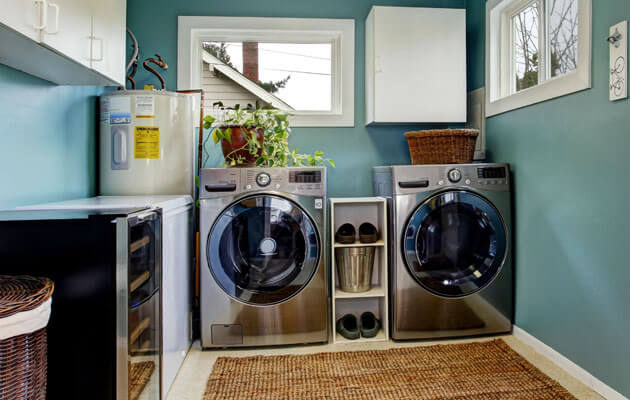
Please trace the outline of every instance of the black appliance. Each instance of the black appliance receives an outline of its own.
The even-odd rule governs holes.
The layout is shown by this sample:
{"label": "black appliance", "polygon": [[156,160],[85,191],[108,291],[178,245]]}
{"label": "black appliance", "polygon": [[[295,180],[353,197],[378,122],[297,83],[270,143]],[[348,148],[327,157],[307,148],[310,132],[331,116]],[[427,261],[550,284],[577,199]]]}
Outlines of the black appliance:
{"label": "black appliance", "polygon": [[[0,212],[0,257],[2,274],[24,274],[49,277],[55,284],[50,321],[48,327],[48,399],[98,399],[117,400],[133,398],[141,391],[144,398],[160,399],[161,353],[161,292],[160,288],[162,232],[160,211],[153,209],[131,209],[123,211],[22,211]],[[135,384],[130,377],[142,370],[147,378],[144,384]]]}

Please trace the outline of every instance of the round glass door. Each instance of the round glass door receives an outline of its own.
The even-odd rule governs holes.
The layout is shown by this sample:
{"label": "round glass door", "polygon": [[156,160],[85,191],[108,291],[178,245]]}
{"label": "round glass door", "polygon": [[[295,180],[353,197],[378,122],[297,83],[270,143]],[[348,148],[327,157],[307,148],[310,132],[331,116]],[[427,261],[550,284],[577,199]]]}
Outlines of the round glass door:
{"label": "round glass door", "polygon": [[209,268],[217,282],[227,294],[242,302],[259,305],[276,304],[287,300],[299,293],[308,283],[316,271],[320,255],[319,235],[311,218],[296,203],[281,197],[270,195],[257,195],[239,200],[223,211],[217,219],[210,232],[207,244],[207,255]]}
{"label": "round glass door", "polygon": [[486,199],[476,194],[465,191],[449,191],[434,195],[419,205],[409,220],[404,231],[403,250],[403,258],[412,277],[424,288],[437,295],[445,297],[461,297],[477,292],[489,284],[499,273],[504,263],[507,249],[506,229],[502,218],[494,206]]}

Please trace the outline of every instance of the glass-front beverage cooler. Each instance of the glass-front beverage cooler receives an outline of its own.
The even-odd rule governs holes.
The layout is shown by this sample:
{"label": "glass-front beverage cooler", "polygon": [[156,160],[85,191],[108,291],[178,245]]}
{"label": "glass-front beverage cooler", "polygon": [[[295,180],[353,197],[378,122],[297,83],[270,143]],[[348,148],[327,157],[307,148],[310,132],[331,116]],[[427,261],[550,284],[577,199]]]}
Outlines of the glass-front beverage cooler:
{"label": "glass-front beverage cooler", "polygon": [[3,274],[23,274],[48,277],[55,283],[50,321],[48,327],[48,398],[70,400],[161,400],[162,342],[161,277],[162,269],[162,213],[160,209],[140,208],[141,209],[39,210],[0,212],[0,256]]}
{"label": "glass-front beverage cooler", "polygon": [[160,399],[161,337],[161,292],[160,288],[161,276],[161,232],[160,219],[157,212],[151,211],[146,213],[130,216],[117,221],[117,235],[118,239],[116,276],[119,295],[117,299],[117,330],[120,344],[117,349],[117,383],[118,399],[125,398],[126,394],[129,400],[144,399]]}

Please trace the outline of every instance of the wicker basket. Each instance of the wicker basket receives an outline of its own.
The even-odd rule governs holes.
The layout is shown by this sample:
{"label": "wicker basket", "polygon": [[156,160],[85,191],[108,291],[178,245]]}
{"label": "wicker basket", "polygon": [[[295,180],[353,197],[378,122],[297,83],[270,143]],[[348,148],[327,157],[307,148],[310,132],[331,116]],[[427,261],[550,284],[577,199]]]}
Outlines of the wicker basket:
{"label": "wicker basket", "polygon": [[[0,340],[0,400],[45,400],[46,396],[47,374],[47,335],[45,326],[32,332],[10,337]],[[52,296],[54,288],[53,282],[46,278],[37,278],[26,276],[6,276],[0,275],[0,319],[8,318],[17,314],[37,309]]]}
{"label": "wicker basket", "polygon": [[404,134],[408,142],[412,164],[442,164],[465,163],[471,163],[473,159],[476,141],[479,131],[474,129],[439,129],[435,130],[410,131]]}

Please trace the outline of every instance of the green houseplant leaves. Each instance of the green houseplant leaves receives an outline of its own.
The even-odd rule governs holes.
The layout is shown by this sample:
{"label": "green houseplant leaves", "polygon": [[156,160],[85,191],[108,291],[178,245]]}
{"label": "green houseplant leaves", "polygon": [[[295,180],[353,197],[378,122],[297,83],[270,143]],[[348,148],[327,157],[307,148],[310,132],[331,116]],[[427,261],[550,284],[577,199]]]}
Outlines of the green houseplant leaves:
{"label": "green houseplant leaves", "polygon": [[[240,130],[239,134],[243,136],[244,144],[234,149],[229,154],[224,153],[225,161],[224,166],[236,166],[249,164],[251,158],[255,158],[255,165],[259,167],[315,166],[328,164],[335,168],[334,161],[325,157],[323,152],[317,151],[312,154],[299,154],[296,149],[291,150],[288,143],[288,139],[291,131],[287,113],[273,108],[261,108],[257,102],[255,107],[250,104],[245,108],[238,106],[226,110],[225,117],[217,124],[215,118],[209,115],[204,117],[204,129],[212,129],[211,135],[215,144],[225,141],[232,145],[234,131]],[[214,106],[223,107],[223,103],[217,102]],[[245,158],[243,154],[250,156]]]}

